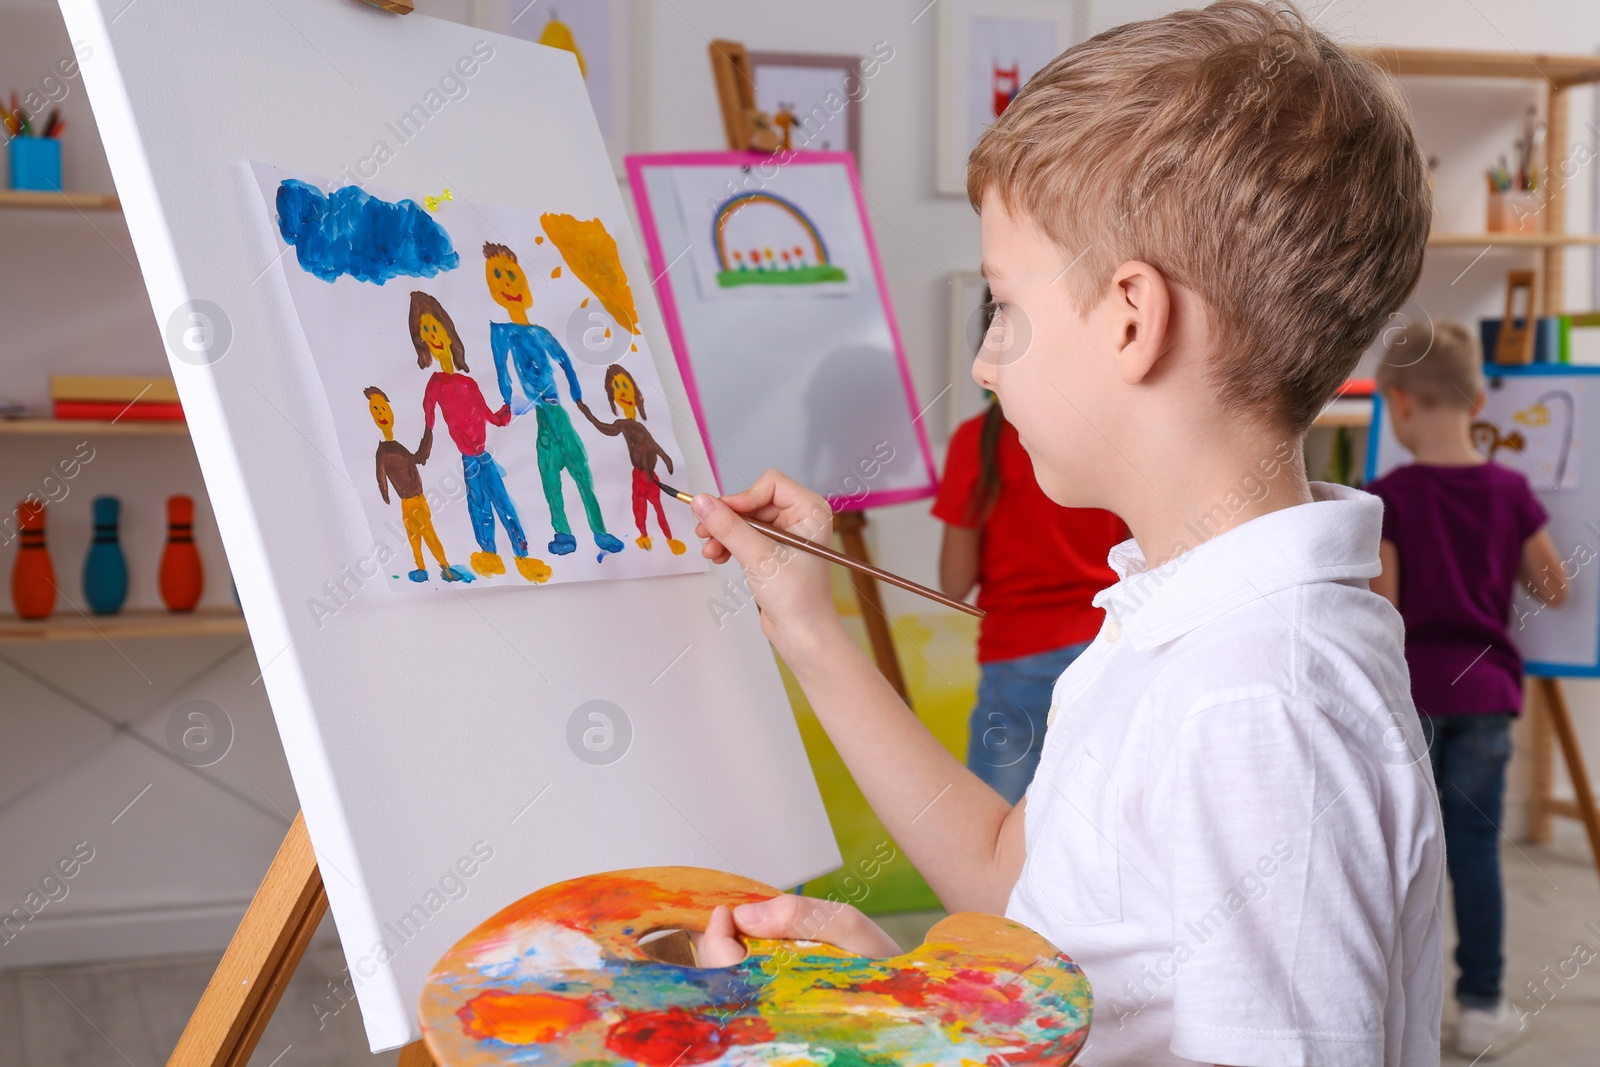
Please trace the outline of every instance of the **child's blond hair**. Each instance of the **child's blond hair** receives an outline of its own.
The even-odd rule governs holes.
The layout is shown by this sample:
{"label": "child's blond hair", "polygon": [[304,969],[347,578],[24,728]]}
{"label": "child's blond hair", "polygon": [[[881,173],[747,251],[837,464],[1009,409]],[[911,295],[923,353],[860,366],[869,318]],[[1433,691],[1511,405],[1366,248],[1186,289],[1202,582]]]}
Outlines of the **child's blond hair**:
{"label": "child's blond hair", "polygon": [[1209,7],[1119,26],[1065,52],[1037,73],[979,140],[968,162],[968,195],[976,209],[990,193],[1056,241],[1073,264],[1062,281],[1083,313],[1103,295],[1117,266],[1131,260],[1145,261],[1204,299],[1214,329],[1211,377],[1227,408],[1299,432],[1307,428],[1417,281],[1431,218],[1431,193],[1406,109],[1393,81],[1375,65],[1334,44],[1287,4],[1224,0]]}
{"label": "child's blond hair", "polygon": [[1439,320],[1412,324],[1385,332],[1386,347],[1376,373],[1376,387],[1381,394],[1397,388],[1412,396],[1422,406],[1430,408],[1445,406],[1472,411],[1485,385],[1479,342],[1468,328],[1454,321]]}

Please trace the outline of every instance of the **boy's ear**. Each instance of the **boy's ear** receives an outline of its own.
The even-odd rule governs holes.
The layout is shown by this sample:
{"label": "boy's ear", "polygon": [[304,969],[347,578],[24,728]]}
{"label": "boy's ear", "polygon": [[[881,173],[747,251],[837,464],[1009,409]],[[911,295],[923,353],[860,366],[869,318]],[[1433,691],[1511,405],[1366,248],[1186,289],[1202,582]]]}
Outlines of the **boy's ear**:
{"label": "boy's ear", "polygon": [[1482,388],[1479,388],[1474,399],[1470,414],[1475,417],[1481,413],[1486,403],[1487,397],[1486,391]]}
{"label": "boy's ear", "polygon": [[1402,419],[1410,418],[1415,403],[1409,393],[1399,387],[1392,387],[1384,393],[1384,399],[1391,409],[1393,416]]}
{"label": "boy's ear", "polygon": [[1167,281],[1160,271],[1148,263],[1129,260],[1114,272],[1111,287],[1113,343],[1120,374],[1126,384],[1137,384],[1148,376],[1168,347],[1168,331],[1171,309],[1171,294]]}

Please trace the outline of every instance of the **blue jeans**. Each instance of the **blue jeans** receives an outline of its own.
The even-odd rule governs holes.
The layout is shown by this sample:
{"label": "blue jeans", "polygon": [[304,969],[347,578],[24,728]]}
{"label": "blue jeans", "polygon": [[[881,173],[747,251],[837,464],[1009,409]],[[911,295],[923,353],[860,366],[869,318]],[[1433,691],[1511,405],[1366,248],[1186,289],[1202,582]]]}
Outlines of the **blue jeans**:
{"label": "blue jeans", "polygon": [[1460,972],[1455,996],[1464,1008],[1492,1008],[1500,1001],[1503,972],[1504,898],[1500,864],[1500,835],[1507,764],[1509,760],[1511,713],[1421,716],[1442,810],[1447,861],[1458,933],[1456,959]]}
{"label": "blue jeans", "polygon": [[513,554],[518,558],[528,556],[527,542],[516,511],[504,485],[502,470],[487,451],[462,457],[464,478],[467,491],[467,503],[477,542],[483,552],[496,553],[495,517],[497,514],[512,543]]}
{"label": "blue jeans", "polygon": [[981,664],[976,706],[971,713],[967,766],[1013,805],[1022,798],[1038,766],[1055,680],[1089,645],[1085,642],[1021,658]]}

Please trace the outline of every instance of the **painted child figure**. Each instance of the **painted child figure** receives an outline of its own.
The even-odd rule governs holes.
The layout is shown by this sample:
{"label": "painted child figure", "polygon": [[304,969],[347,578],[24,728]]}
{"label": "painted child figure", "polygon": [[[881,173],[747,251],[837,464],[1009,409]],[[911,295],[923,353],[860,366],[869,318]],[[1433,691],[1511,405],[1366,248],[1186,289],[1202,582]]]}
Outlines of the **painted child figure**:
{"label": "painted child figure", "polygon": [[480,550],[471,556],[471,568],[482,576],[505,574],[504,562],[496,551],[495,526],[496,515],[510,538],[518,572],[529,581],[546,582],[553,573],[543,561],[530,556],[520,520],[504,484],[501,470],[486,448],[487,425],[505,426],[512,418],[508,404],[496,411],[489,409],[476,382],[468,376],[463,345],[451,319],[437,299],[421,291],[412,292],[408,323],[419,366],[425,369],[437,360],[440,368],[428,379],[423,402],[427,430],[432,431],[436,410],[442,411],[449,433],[461,453],[468,506]]}
{"label": "painted child figure", "polygon": [[[835,611],[825,562],[791,555],[742,521],[743,514],[827,543],[826,501],[775,471],[736,495],[692,498],[708,559],[738,558],[761,606],[760,622],[887,831],[951,911],[999,912],[1042,934],[1080,965],[1094,987],[1095,1021],[1082,1054],[1084,1064],[1407,1067],[1439,1063],[1443,976],[1444,831],[1408,678],[1401,618],[1367,583],[1380,573],[1381,502],[1356,489],[1307,481],[1304,434],[1419,279],[1432,218],[1427,171],[1399,88],[1374,64],[1331,41],[1291,5],[1223,0],[1102,32],[1043,66],[980,137],[967,162],[968,197],[981,216],[983,266],[1003,329],[991,330],[972,376],[998,397],[1046,496],[1063,506],[1104,508],[1124,519],[1133,535],[1109,553],[1118,581],[1093,599],[1107,614],[1093,642],[1056,681],[1039,767],[1023,799],[1013,806],[961,764],[903,703],[850,636]],[[870,953],[893,941],[849,905],[784,896],[708,916],[700,962],[714,966],[745,954],[734,934],[818,938]]]}
{"label": "painted child figure", "polygon": [[502,244],[486,243],[482,249],[486,259],[485,277],[492,298],[511,315],[511,323],[490,323],[490,336],[500,392],[508,406],[512,401],[512,369],[535,413],[537,428],[537,456],[541,480],[556,537],[547,546],[553,555],[567,555],[577,548],[566,513],[561,473],[567,472],[579,492],[596,545],[605,553],[621,552],[623,542],[607,532],[594,488],[586,451],[559,399],[552,362],[560,363],[573,401],[582,401],[581,387],[568,353],[545,327],[529,322],[528,309],[532,304],[531,288],[514,252]]}
{"label": "painted child figure", "polygon": [[416,451],[411,451],[394,439],[394,414],[389,398],[381,389],[373,385],[363,391],[369,402],[369,412],[383,436],[376,449],[376,476],[379,490],[385,504],[390,503],[389,490],[391,484],[400,500],[402,520],[415,562],[415,568],[407,574],[411,581],[420,583],[429,580],[422,549],[424,540],[440,567],[440,577],[447,582],[475,580],[472,573],[449,564],[432,522],[430,508],[426,500],[418,467],[426,463],[431,453],[433,438],[432,426],[427,427]]}
{"label": "painted child figure", "polygon": [[654,472],[658,458],[664,462],[669,473],[673,472],[673,461],[641,421],[647,418],[643,398],[632,375],[620,365],[613,364],[606,369],[605,389],[613,414],[620,406],[623,418],[610,422],[601,422],[581,399],[576,402],[577,407],[597,430],[609,436],[622,436],[626,443],[632,468],[632,502],[634,518],[640,534],[635,543],[645,551],[653,547],[647,528],[648,507],[653,505],[661,531],[668,539],[668,547],[675,556],[686,551],[684,543],[673,538],[663,509],[660,486]]}
{"label": "painted child figure", "polygon": [[1513,591],[1519,583],[1551,608],[1564,603],[1569,592],[1559,553],[1546,528],[1548,516],[1524,474],[1485,459],[1473,441],[1473,421],[1486,399],[1481,357],[1473,333],[1458,323],[1442,320],[1394,332],[1375,377],[1397,439],[1414,458],[1366,486],[1385,503],[1380,554],[1384,568],[1371,587],[1391,600],[1404,621],[1412,697],[1420,713],[1442,809],[1448,867],[1455,902],[1458,1021],[1455,1051],[1470,1059],[1495,1059],[1528,1034],[1526,1019],[1503,995],[1504,897],[1499,854],[1511,725],[1523,702],[1523,662],[1510,634]]}

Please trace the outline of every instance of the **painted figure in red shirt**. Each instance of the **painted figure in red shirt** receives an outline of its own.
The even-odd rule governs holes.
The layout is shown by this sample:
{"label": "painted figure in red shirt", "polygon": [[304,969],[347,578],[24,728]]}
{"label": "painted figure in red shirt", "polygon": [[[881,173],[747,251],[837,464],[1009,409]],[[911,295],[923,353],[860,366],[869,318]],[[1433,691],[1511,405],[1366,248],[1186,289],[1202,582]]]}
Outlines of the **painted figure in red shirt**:
{"label": "painted figure in red shirt", "polygon": [[511,419],[509,404],[494,410],[488,407],[476,382],[468,376],[463,345],[451,318],[436,298],[425,292],[412,292],[408,324],[420,367],[425,369],[437,360],[439,367],[426,384],[423,404],[426,426],[431,432],[437,411],[442,411],[450,437],[461,453],[468,506],[480,551],[471,554],[470,565],[477,574],[488,576],[506,573],[503,561],[496,551],[495,518],[499,518],[511,542],[519,573],[530,581],[545,582],[553,572],[543,561],[528,555],[528,545],[518,515],[503,482],[503,471],[486,449],[487,425],[505,426]]}

